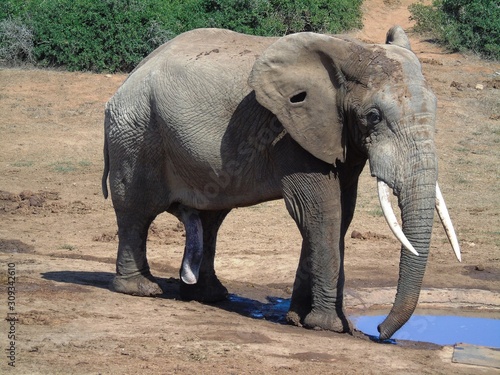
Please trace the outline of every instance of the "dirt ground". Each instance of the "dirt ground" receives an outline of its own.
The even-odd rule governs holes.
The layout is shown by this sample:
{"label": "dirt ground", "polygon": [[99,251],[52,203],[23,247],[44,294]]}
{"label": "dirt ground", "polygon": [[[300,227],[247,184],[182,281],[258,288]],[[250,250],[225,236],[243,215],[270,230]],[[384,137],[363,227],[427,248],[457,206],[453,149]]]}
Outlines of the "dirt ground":
{"label": "dirt ground", "polygon": [[[124,79],[125,75],[84,74],[41,70],[0,69],[0,291],[0,317],[16,312],[15,368],[8,367],[10,321],[0,321],[0,373],[37,374],[304,374],[370,374],[387,373],[450,374],[495,373],[496,369],[451,363],[453,347],[404,342],[394,345],[377,344],[363,337],[308,330],[281,324],[266,297],[289,298],[300,249],[300,237],[281,200],[232,211],[221,228],[216,268],[218,275],[236,299],[217,305],[178,301],[178,272],[183,250],[183,231],[176,219],[166,214],[158,217],[151,229],[148,244],[151,268],[167,292],[159,298],[141,298],[109,292],[107,286],[113,275],[117,243],[115,218],[110,200],[103,200],[101,185],[104,105]],[[470,56],[447,53],[419,36],[410,34],[412,47],[422,61],[425,74],[438,97],[437,145],[440,159],[440,184],[462,246],[463,263],[458,263],[437,220],[419,307],[484,313],[500,318],[500,65]],[[356,214],[351,227],[363,235],[347,239],[346,262],[347,310],[352,313],[388,312],[394,298],[400,249],[381,216],[373,178],[364,170]],[[383,43],[386,31],[395,23],[410,29],[407,7],[411,0],[368,0],[365,4],[365,29],[353,34],[366,41]],[[15,310],[8,311],[8,265],[15,265]],[[265,319],[259,319],[252,311],[264,311]]]}

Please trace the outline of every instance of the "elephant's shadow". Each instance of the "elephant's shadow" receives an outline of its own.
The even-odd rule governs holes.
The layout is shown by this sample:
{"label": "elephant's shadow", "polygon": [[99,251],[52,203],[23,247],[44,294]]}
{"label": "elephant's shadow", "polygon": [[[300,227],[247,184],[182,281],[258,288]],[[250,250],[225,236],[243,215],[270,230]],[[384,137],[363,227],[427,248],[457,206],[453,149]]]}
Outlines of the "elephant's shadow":
{"label": "elephant's shadow", "polygon": [[[264,319],[275,323],[286,324],[285,316],[290,304],[290,299],[279,298],[270,296],[266,297],[267,302],[263,302],[240,295],[234,294],[230,294],[227,300],[209,305],[253,319]],[[52,271],[41,274],[43,279],[55,282],[88,286],[100,288],[108,290],[114,275],[113,273],[105,272],[75,271]],[[173,278],[157,278],[157,281],[164,291],[162,295],[155,297],[170,300],[175,300],[179,299],[179,279]]]}

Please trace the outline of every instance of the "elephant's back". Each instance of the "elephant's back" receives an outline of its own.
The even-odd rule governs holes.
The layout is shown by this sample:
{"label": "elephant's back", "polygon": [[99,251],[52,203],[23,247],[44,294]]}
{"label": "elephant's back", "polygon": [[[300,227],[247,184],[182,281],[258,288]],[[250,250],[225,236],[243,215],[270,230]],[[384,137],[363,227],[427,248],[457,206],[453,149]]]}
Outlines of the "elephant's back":
{"label": "elephant's back", "polygon": [[208,28],[206,29],[197,29],[181,34],[158,48],[142,61],[131,73],[115,95],[115,99],[122,95],[131,97],[125,102],[143,101],[147,97],[162,101],[168,98],[171,108],[175,101],[180,101],[181,106],[190,101],[197,103],[226,100],[236,103],[251,91],[247,83],[248,77],[255,61],[269,45],[273,43],[277,38],[262,37],[247,35],[223,29]]}
{"label": "elephant's back", "polygon": [[135,104],[140,103],[144,104],[147,98],[155,97],[162,102],[164,95],[168,96],[172,107],[174,97],[180,101],[196,101],[213,99],[217,101],[222,99],[214,97],[226,91],[232,100],[237,100],[244,97],[250,90],[246,82],[254,62],[267,47],[278,38],[261,37],[242,34],[224,29],[206,28],[191,30],[178,36],[159,47],[149,55],[132,71],[108,104],[115,102],[127,103],[131,111],[136,111]]}
{"label": "elephant's back", "polygon": [[235,67],[241,68],[241,64],[246,63],[250,68],[253,63],[268,46],[274,42],[276,38],[261,37],[242,34],[228,30],[211,28],[212,29],[196,29],[182,34],[172,40],[159,48],[158,51],[153,52],[152,59],[174,59],[185,63],[202,65],[207,64],[222,65],[227,66],[230,64]]}

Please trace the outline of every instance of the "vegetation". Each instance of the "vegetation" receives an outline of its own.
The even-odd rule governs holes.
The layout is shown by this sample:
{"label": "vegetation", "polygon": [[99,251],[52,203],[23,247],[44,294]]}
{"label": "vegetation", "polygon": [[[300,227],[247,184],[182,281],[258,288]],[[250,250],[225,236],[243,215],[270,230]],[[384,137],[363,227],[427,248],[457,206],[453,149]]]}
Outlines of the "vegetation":
{"label": "vegetation", "polygon": [[453,51],[471,51],[488,58],[500,59],[500,6],[497,0],[434,0],[431,6],[417,3],[410,6],[411,17],[416,21],[415,31],[424,33],[428,33],[440,43]]}
{"label": "vegetation", "polygon": [[187,30],[202,27],[219,27],[250,34],[271,36],[282,35],[302,31],[337,33],[350,29],[361,27],[361,0],[98,0],[2,0],[0,7],[0,59],[10,63],[31,62],[39,66],[64,67],[70,70],[109,71],[130,71],[139,61],[162,43]]}
{"label": "vegetation", "polygon": [[33,50],[34,45],[33,42],[33,32],[29,27],[18,20],[8,19],[4,19],[0,21],[0,58],[4,57],[14,64],[17,64],[25,61],[30,63],[34,63]]}

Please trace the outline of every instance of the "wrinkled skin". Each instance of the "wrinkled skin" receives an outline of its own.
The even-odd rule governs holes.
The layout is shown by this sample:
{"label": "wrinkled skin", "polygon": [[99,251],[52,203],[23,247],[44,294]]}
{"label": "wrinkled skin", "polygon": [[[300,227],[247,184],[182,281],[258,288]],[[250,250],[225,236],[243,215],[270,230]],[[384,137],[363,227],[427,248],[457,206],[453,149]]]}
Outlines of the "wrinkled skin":
{"label": "wrinkled skin", "polygon": [[296,34],[277,39],[248,36],[224,30],[202,29],[183,34],[159,48],[141,63],[107,104],[105,124],[105,169],[102,188],[107,197],[106,180],[108,176],[119,232],[117,268],[111,289],[133,295],[150,296],[163,293],[150,272],[146,256],[146,239],[149,226],[158,213],[166,211],[176,215],[186,226],[186,245],[181,274],[181,295],[183,299],[213,302],[226,298],[228,292],[215,276],[214,264],[217,230],[232,208],[283,198],[304,239],[294,285],[288,321],[296,325],[348,333],[353,329],[345,314],[343,303],[344,269],[344,238],[355,209],[358,178],[368,159],[372,174],[393,189],[401,209],[403,231],[421,256],[415,256],[402,247],[397,297],[392,311],[379,328],[381,338],[388,338],[408,320],[416,307],[428,254],[434,211],[437,164],[433,140],[436,105],[434,96],[426,84],[419,64],[402,29],[390,29],[386,45],[370,45],[346,38],[307,33]]}

